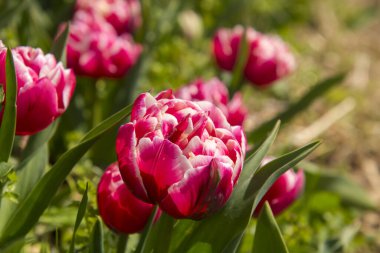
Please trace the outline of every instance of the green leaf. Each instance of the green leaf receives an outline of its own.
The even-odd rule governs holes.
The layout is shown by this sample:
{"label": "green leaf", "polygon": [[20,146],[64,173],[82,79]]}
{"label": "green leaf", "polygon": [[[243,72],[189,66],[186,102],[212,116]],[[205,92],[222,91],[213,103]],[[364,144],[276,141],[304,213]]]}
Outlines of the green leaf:
{"label": "green leaf", "polygon": [[0,180],[4,177],[6,177],[8,173],[12,170],[13,166],[13,165],[10,164],[5,162],[0,162]]}
{"label": "green leaf", "polygon": [[[268,151],[276,136],[279,128],[279,121],[266,140],[257,150],[253,155],[246,159],[243,171],[229,201],[221,212],[217,213],[209,218],[199,222],[187,220],[181,220],[175,225],[173,233],[173,248],[175,252],[189,252],[194,251],[199,247],[211,250],[203,252],[233,252],[237,246],[251,217],[253,197],[246,197],[246,192],[255,172],[259,167],[262,159]],[[220,231],[217,233],[214,231]],[[232,248],[232,250],[227,249]]]}
{"label": "green leaf", "polygon": [[89,252],[94,253],[102,253],[104,252],[103,231],[102,224],[99,218],[100,217],[98,217],[94,225],[92,232],[91,239],[89,247]]}
{"label": "green leaf", "polygon": [[39,218],[50,203],[60,186],[76,164],[87,151],[96,141],[100,137],[117,126],[119,124],[130,114],[131,106],[128,106],[110,117],[93,129],[83,138],[79,144],[62,155],[54,165],[41,179],[22,202],[20,204],[6,224],[2,233],[0,237],[0,248],[14,240],[27,234],[32,227],[37,223]]}
{"label": "green leaf", "polygon": [[375,211],[379,211],[379,209],[372,200],[368,197],[368,193],[364,189],[341,173],[336,173],[329,171],[325,171],[319,168],[315,165],[310,163],[303,162],[301,165],[305,172],[307,182],[312,182],[311,190],[316,191],[328,192],[333,194],[337,196],[341,199],[342,203],[353,207]]}
{"label": "green leaf", "polygon": [[69,35],[70,25],[68,22],[61,25],[64,27],[63,29],[55,40],[53,44],[51,52],[55,57],[57,60],[58,61],[62,62],[63,65],[66,66],[66,46]]}
{"label": "green leaf", "polygon": [[[315,142],[289,153],[269,163],[260,169],[253,175],[252,172],[257,164],[252,164],[253,167],[249,167],[250,163],[247,163],[240,178],[241,179],[232,194],[231,198],[227,203],[224,209],[220,212],[211,217],[200,222],[193,222],[191,230],[178,226],[179,229],[182,229],[182,235],[183,239],[179,246],[175,248],[175,252],[189,252],[193,248],[205,243],[209,245],[213,252],[235,252],[252,215],[254,209],[265,193],[278,177],[283,173],[305,157],[319,145],[319,142]],[[260,148],[251,160],[259,153]]]}
{"label": "green leaf", "polygon": [[270,130],[272,125],[279,119],[284,124],[288,123],[292,119],[301,112],[306,110],[315,100],[323,95],[333,87],[338,84],[342,82],[346,75],[346,73],[341,73],[331,77],[330,77],[320,82],[315,85],[295,103],[291,105],[284,111],[280,113],[268,121],[263,123],[247,136],[248,141],[251,142],[256,141],[262,139],[265,134]]}
{"label": "green leaf", "polygon": [[[21,163],[15,168],[17,175],[17,181],[13,193],[17,194],[19,203],[21,202],[33,188],[42,175],[48,163],[48,150],[46,142],[42,147],[40,147],[34,155],[29,157]],[[16,209],[18,205],[9,199],[4,198],[1,202],[0,209],[0,231],[4,231],[3,229],[6,223],[13,214]]]}
{"label": "green leaf", "polygon": [[160,218],[157,222],[152,228],[152,230],[147,239],[147,245],[144,252],[149,253],[164,253],[169,252],[169,250],[174,224],[176,220],[170,216],[163,212]]}
{"label": "green leaf", "polygon": [[284,241],[283,237],[274,217],[268,202],[266,202],[263,208],[260,213],[257,224],[254,238],[253,253],[263,253],[261,252],[270,253],[289,253]]}
{"label": "green leaf", "polygon": [[74,253],[75,251],[75,243],[76,233],[83,218],[85,214],[87,206],[88,200],[88,182],[86,185],[86,188],[79,206],[78,211],[76,218],[74,229],[70,246],[70,250],[69,251],[70,253]]}
{"label": "green leaf", "polygon": [[3,119],[1,123],[0,132],[0,162],[7,162],[11,154],[12,149],[14,140],[16,127],[17,107],[16,105],[17,101],[17,82],[16,75],[12,53],[9,47],[6,54],[6,83],[5,106],[4,110]]}

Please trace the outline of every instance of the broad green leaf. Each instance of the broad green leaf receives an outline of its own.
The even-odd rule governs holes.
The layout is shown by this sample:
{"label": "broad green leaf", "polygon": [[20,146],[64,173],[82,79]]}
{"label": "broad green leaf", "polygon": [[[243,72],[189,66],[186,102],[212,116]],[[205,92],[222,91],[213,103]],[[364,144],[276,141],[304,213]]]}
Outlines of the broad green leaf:
{"label": "broad green leaf", "polygon": [[334,194],[340,198],[343,204],[354,207],[364,209],[375,211],[379,211],[379,207],[377,207],[373,201],[368,197],[368,193],[361,187],[345,176],[340,173],[336,173],[329,171],[325,171],[319,168],[315,165],[310,163],[302,162],[301,167],[305,172],[307,182],[312,182],[311,185],[312,191],[326,191],[330,193]]}
{"label": "broad green leaf", "polygon": [[169,252],[170,242],[171,240],[173,227],[176,220],[165,213],[162,213],[161,217],[160,218],[157,222],[152,228],[152,230],[147,239],[147,245],[144,252],[149,253],[164,253]]}
{"label": "broad green leaf", "polygon": [[289,253],[279,228],[274,217],[268,202],[266,202],[260,213],[257,224],[254,238],[253,253]]}
{"label": "broad green leaf", "polygon": [[[227,247],[236,247],[250,219],[253,200],[253,198],[243,198],[246,192],[248,186],[256,170],[258,169],[262,159],[268,151],[276,136],[279,128],[278,122],[269,136],[253,155],[246,159],[243,171],[235,188],[230,199],[222,211],[201,222],[197,222],[188,220],[181,220],[175,225],[173,233],[173,244],[172,248],[174,252],[189,252],[199,247],[211,249],[204,252],[222,252]],[[215,231],[222,231],[222,233],[215,233]]]}
{"label": "broad green leaf", "polygon": [[79,144],[62,155],[54,165],[41,179],[22,202],[20,204],[6,224],[2,233],[0,237],[0,248],[11,242],[11,241],[23,236],[37,223],[39,218],[47,207],[63,182],[75,165],[95,142],[99,138],[104,134],[118,125],[130,114],[131,106],[128,106],[110,117],[89,132],[82,140]]}
{"label": "broad green leaf", "polygon": [[[32,189],[43,174],[46,167],[48,163],[48,150],[46,143],[36,151],[33,156],[30,156],[15,168],[17,175],[17,181],[15,185],[14,193],[17,194],[19,203],[23,200]],[[5,198],[1,200],[0,211],[0,231],[2,231],[6,223],[13,214],[16,209],[18,205],[9,199]]]}
{"label": "broad green leaf", "polygon": [[10,47],[9,49],[8,47],[6,55],[6,79],[5,106],[4,110],[3,119],[1,123],[0,132],[0,162],[7,162],[11,154],[12,149],[14,140],[16,127],[17,107],[16,105],[17,101],[17,84],[16,73],[13,59]]}
{"label": "broad green leaf", "polygon": [[280,113],[268,121],[263,123],[247,136],[249,142],[253,142],[262,139],[265,133],[266,133],[270,130],[272,126],[277,120],[281,120],[283,125],[287,123],[291,120],[297,115],[301,112],[306,110],[315,100],[323,95],[333,87],[338,84],[342,82],[346,75],[345,73],[342,73],[326,79],[320,82],[315,85],[295,103],[291,105],[284,111]]}
{"label": "broad green leaf", "polygon": [[55,57],[57,60],[58,61],[62,62],[63,65],[66,66],[66,46],[69,34],[70,28],[70,24],[67,22],[62,25],[63,29],[55,40],[53,44],[51,52]]}
{"label": "broad green leaf", "polygon": [[83,218],[85,214],[87,208],[88,198],[88,194],[87,196],[88,190],[88,182],[86,185],[86,188],[79,206],[78,211],[76,218],[74,229],[70,246],[70,250],[69,251],[70,253],[74,253],[75,251],[75,243],[76,233]]}
{"label": "broad green leaf", "polygon": [[89,252],[94,253],[103,253],[104,251],[104,246],[103,231],[102,224],[98,216],[98,218],[95,223],[92,232],[91,239],[89,247]]}

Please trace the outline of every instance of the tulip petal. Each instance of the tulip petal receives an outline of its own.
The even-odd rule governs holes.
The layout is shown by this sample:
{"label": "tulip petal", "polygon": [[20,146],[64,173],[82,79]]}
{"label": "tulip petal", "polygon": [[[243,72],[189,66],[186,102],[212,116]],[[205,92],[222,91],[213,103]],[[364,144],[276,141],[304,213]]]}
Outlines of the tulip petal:
{"label": "tulip petal", "polygon": [[136,148],[137,142],[134,125],[132,123],[128,123],[120,127],[116,141],[116,151],[118,159],[120,171],[124,181],[127,185],[131,191],[131,192],[144,201],[152,203],[153,201],[149,199],[142,180],[137,162],[137,153]]}
{"label": "tulip petal", "polygon": [[144,183],[146,186],[148,194],[152,194],[148,197],[152,199],[160,200],[167,194],[167,190],[169,186],[181,180],[186,171],[192,168],[190,163],[182,153],[181,149],[176,145],[165,139],[154,137],[154,139],[144,138],[140,139],[137,147],[138,151],[138,163]]}
{"label": "tulip petal", "polygon": [[59,114],[58,109],[58,100],[55,88],[53,86],[48,78],[42,78],[36,83],[32,86],[25,87],[20,89],[19,92],[17,104],[17,120],[16,133],[19,135],[29,135],[37,132],[45,128],[54,121]]}

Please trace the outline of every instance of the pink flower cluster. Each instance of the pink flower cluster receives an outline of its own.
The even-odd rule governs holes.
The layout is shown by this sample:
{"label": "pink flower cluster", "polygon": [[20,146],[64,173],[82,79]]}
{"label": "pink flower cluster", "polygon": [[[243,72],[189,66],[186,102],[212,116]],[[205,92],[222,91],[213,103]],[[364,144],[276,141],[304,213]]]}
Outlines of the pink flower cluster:
{"label": "pink flower cluster", "polygon": [[[294,71],[296,65],[294,57],[291,53],[286,45],[279,37],[267,35],[258,32],[251,28],[246,28],[246,37],[248,44],[248,54],[246,63],[244,69],[244,75],[247,80],[258,86],[266,86],[279,79],[280,79]],[[215,59],[220,68],[229,71],[233,70],[237,62],[241,41],[244,34],[244,28],[240,26],[237,26],[232,29],[223,28],[218,30],[213,39],[213,51]]]}
{"label": "pink flower cluster", "polygon": [[145,202],[158,204],[161,209],[176,218],[185,218],[200,219],[220,209],[228,200],[241,172],[244,160],[246,145],[246,139],[240,126],[230,126],[223,113],[209,102],[194,102],[187,100],[177,99],[170,90],[159,93],[155,98],[148,93],[141,94],[134,103],[131,115],[131,122],[120,127],[116,142],[116,150],[121,176],[133,194]]}
{"label": "pink flower cluster", "polygon": [[[36,49],[29,47],[17,47],[12,50],[18,85],[17,108],[16,135],[30,135],[40,131],[47,127],[67,109],[76,85],[76,80],[73,71],[69,69],[65,69],[62,64],[57,62],[54,56],[50,54],[44,54],[41,49]],[[6,77],[5,62],[7,49],[0,40],[0,84],[5,91]],[[3,114],[2,110],[1,119]]]}
{"label": "pink flower cluster", "polygon": [[116,31],[120,34],[127,32],[132,32],[141,25],[141,9],[140,4],[138,0],[77,0],[76,5],[76,10],[84,10],[88,12],[94,13],[95,15],[103,17],[107,22],[113,26]]}
{"label": "pink flower cluster", "polygon": [[134,43],[131,34],[127,33],[135,29],[140,22],[140,6],[138,1],[113,0],[103,0],[89,1],[81,0],[77,2],[77,6],[71,26],[70,34],[67,47],[67,62],[69,67],[73,68],[76,74],[88,76],[95,78],[105,77],[114,78],[120,78],[135,64],[142,50],[142,46]]}
{"label": "pink flower cluster", "polygon": [[176,91],[175,96],[182,99],[194,101],[209,101],[220,109],[225,115],[230,125],[238,125],[242,126],[247,114],[247,108],[244,106],[240,92],[235,93],[230,102],[229,99],[229,93],[225,85],[217,77],[205,82],[201,78],[192,83],[183,87]]}

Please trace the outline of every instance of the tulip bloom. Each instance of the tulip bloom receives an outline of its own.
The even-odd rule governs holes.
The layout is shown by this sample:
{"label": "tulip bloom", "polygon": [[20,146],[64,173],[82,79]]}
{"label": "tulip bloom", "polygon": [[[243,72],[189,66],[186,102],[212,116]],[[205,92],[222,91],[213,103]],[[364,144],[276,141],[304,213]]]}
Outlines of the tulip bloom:
{"label": "tulip bloom", "polygon": [[97,198],[99,213],[106,225],[110,228],[117,232],[127,234],[135,233],[141,231],[145,226],[154,208],[153,204],[146,203],[138,199],[128,190],[121,177],[118,165],[115,162],[108,167],[102,176],[98,185]]}
{"label": "tulip bloom", "polygon": [[94,14],[102,17],[109,23],[113,26],[116,31],[120,34],[127,32],[132,32],[141,25],[141,8],[139,0],[77,0],[76,5],[76,10],[83,10]]}
{"label": "tulip bloom", "polygon": [[[293,72],[296,66],[294,57],[291,53],[286,45],[279,37],[262,34],[251,28],[247,28],[246,33],[246,37],[248,44],[248,53],[247,60],[245,64],[244,73],[245,78],[255,85],[263,87],[268,85],[275,81],[284,77]],[[237,26],[232,29],[222,29],[218,30],[213,39],[213,50],[215,59],[220,68],[228,71],[232,71],[237,61],[241,39],[244,34],[244,30],[242,26]]]}
{"label": "tulip bloom", "polygon": [[[41,49],[36,49],[29,47],[17,47],[12,50],[18,85],[17,106],[16,135],[30,135],[40,131],[47,127],[67,109],[76,85],[76,80],[72,70],[64,68],[61,62],[58,63],[52,54],[44,54]],[[6,81],[5,70],[6,55],[7,49],[0,40],[0,84],[5,91],[5,83]],[[2,119],[4,107],[0,114]]]}
{"label": "tulip bloom", "polygon": [[194,101],[208,101],[212,103],[220,109],[224,113],[226,117],[228,122],[232,125],[243,125],[244,120],[247,114],[247,110],[242,101],[242,95],[238,92],[235,94],[231,101],[229,101],[229,94],[227,88],[218,78],[214,78],[206,82],[202,81],[204,80],[199,79],[194,82],[179,89],[174,95],[178,98]]}
{"label": "tulip bloom", "polygon": [[96,78],[106,77],[113,78],[120,78],[135,64],[142,50],[141,46],[134,43],[131,36],[128,34],[118,35],[112,26],[106,22],[103,18],[83,11],[77,11],[71,26],[70,34],[67,46],[67,63],[69,67],[73,68],[76,74],[88,76]]}
{"label": "tulip bloom", "polygon": [[[262,207],[267,200],[274,215],[278,215],[291,205],[299,196],[303,191],[304,186],[305,182],[305,178],[303,170],[299,170],[296,173],[292,168],[280,176],[270,188],[259,203],[257,207],[254,212],[254,216],[258,216]],[[265,158],[263,161],[263,165],[264,165],[274,159],[271,158]]]}
{"label": "tulip bloom", "polygon": [[230,126],[222,112],[209,102],[194,102],[175,98],[170,90],[159,93],[155,98],[148,93],[141,94],[134,103],[131,115],[131,122],[120,127],[116,143],[116,151],[123,180],[137,197],[149,203],[158,203],[161,209],[176,218],[185,218],[200,219],[220,209],[228,199],[237,181],[243,165],[246,145],[246,139],[240,126]]}

